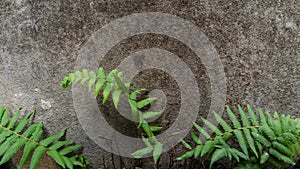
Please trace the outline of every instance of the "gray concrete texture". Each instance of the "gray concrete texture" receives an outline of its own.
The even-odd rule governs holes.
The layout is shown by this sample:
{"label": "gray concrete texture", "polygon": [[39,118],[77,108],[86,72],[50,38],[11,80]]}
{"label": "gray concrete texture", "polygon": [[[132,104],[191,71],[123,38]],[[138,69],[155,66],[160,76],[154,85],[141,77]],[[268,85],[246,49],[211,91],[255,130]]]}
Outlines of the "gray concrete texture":
{"label": "gray concrete texture", "polygon": [[[299,116],[300,104],[300,1],[294,0],[277,0],[263,1],[245,0],[241,1],[235,0],[113,0],[107,1],[101,0],[0,0],[0,103],[16,111],[19,106],[24,106],[29,110],[34,109],[38,110],[33,121],[43,121],[45,128],[49,134],[53,134],[65,128],[68,129],[66,138],[83,145],[83,152],[95,167],[119,165],[129,166],[135,161],[113,156],[96,145],[84,132],[78,121],[73,105],[71,90],[63,91],[60,84],[65,75],[73,71],[78,53],[81,48],[93,33],[106,24],[118,18],[135,13],[148,12],[163,12],[181,17],[197,26],[209,39],[215,47],[223,64],[227,82],[227,91],[226,104],[233,106],[250,104],[255,108],[260,108],[271,111]],[[131,37],[120,42],[106,55],[106,59],[98,65],[108,70],[115,68],[127,56],[134,52],[151,47],[155,47],[167,50],[179,56],[191,69],[196,77],[201,98],[199,115],[205,116],[210,107],[210,83],[205,68],[200,60],[191,49],[175,39],[166,36],[153,34],[146,34]],[[157,121],[166,127],[173,122],[180,105],[178,87],[172,78],[167,74],[158,70],[144,71],[134,78],[133,82],[139,86],[151,89],[160,89],[164,91],[167,99],[166,111],[162,117]],[[102,107],[108,120],[116,118],[109,103]],[[163,163],[168,163],[168,156],[164,155],[162,159]],[[114,127],[123,130],[128,128],[121,127],[111,122]],[[177,146],[179,152],[181,147]]]}

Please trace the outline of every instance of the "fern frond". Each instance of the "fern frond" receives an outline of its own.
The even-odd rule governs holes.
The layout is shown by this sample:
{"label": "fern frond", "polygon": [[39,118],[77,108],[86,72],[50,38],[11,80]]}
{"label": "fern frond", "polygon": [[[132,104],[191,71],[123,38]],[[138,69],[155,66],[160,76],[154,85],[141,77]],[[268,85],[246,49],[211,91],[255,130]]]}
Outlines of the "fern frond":
{"label": "fern frond", "polygon": [[[76,165],[69,157],[65,156],[69,153],[77,149],[80,145],[68,146],[73,142],[61,141],[55,141],[62,137],[65,133],[65,130],[59,133],[39,141],[42,134],[42,123],[36,123],[29,125],[25,130],[25,126],[27,126],[30,119],[34,112],[32,112],[27,115],[16,124],[18,118],[20,114],[20,108],[15,114],[12,119],[9,120],[8,111],[3,105],[0,109],[0,113],[2,116],[0,123],[0,133],[1,144],[0,147],[0,155],[3,155],[0,161],[0,165],[3,164],[12,158],[15,153],[24,147],[23,154],[19,163],[18,168],[20,169],[27,163],[31,156],[30,168],[35,169],[37,166],[42,156],[46,153],[55,160],[58,164],[64,168],[69,167]],[[75,162],[78,164],[81,162]]]}

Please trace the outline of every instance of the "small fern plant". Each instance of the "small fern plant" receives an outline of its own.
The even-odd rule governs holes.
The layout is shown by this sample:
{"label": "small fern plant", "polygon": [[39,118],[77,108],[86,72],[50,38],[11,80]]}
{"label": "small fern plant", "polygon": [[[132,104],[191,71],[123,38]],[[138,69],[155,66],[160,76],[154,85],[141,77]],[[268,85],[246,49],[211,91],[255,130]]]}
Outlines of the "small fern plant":
{"label": "small fern plant", "polygon": [[[270,164],[279,167],[286,167],[289,165],[294,165],[300,152],[300,119],[298,118],[293,119],[289,116],[282,115],[280,116],[275,112],[273,116],[268,112],[266,111],[259,110],[259,118],[257,118],[251,107],[248,104],[247,109],[249,114],[245,113],[241,106],[238,106],[241,121],[237,117],[227,105],[226,109],[229,119],[232,124],[228,124],[225,120],[216,113],[214,113],[214,117],[219,122],[220,127],[216,126],[209,121],[203,118],[200,118],[206,126],[214,132],[214,137],[210,136],[206,130],[194,122],[194,126],[200,134],[198,135],[192,132],[191,135],[194,142],[196,143],[196,147],[192,148],[190,144],[182,140],[182,143],[189,151],[176,159],[180,160],[207,155],[211,157],[210,169],[214,163],[222,158],[227,158],[230,160],[234,159],[238,162],[238,166],[235,168],[261,168]],[[237,140],[238,145],[235,147],[228,142],[231,140]],[[205,138],[206,142],[203,142],[200,138]]]}
{"label": "small fern plant", "polygon": [[73,145],[73,142],[69,141],[56,141],[62,138],[65,134],[66,130],[64,130],[56,134],[41,140],[41,138],[43,131],[43,123],[28,124],[29,120],[34,115],[34,111],[26,115],[25,117],[18,121],[19,115],[20,117],[21,108],[10,118],[9,111],[4,105],[0,107],[0,155],[2,156],[0,161],[0,165],[4,164],[13,157],[15,153],[24,147],[23,154],[20,160],[18,167],[20,169],[28,162],[31,156],[30,169],[35,169],[38,165],[40,160],[45,153],[54,159],[57,164],[64,168],[73,169],[74,166],[79,166],[83,167],[85,164],[80,160],[80,156],[77,155],[69,157],[68,154],[81,147],[78,145]]}
{"label": "small fern plant", "polygon": [[145,148],[136,151],[132,153],[132,156],[136,158],[142,158],[145,154],[153,153],[153,157],[154,163],[158,163],[157,162],[160,156],[163,148],[161,143],[157,140],[154,133],[162,129],[162,127],[150,125],[146,120],[162,114],[162,112],[142,112],[141,109],[150,104],[157,99],[153,98],[149,98],[141,100],[137,100],[137,95],[147,89],[134,89],[133,85],[129,83],[124,83],[122,79],[122,73],[117,71],[118,70],[113,70],[106,74],[103,68],[101,66],[97,72],[89,71],[85,69],[77,72],[68,74],[62,82],[62,88],[66,89],[73,84],[80,83],[82,88],[86,83],[89,92],[93,90],[93,92],[95,99],[101,92],[102,96],[102,103],[104,104],[111,94],[111,96],[115,107],[117,110],[120,97],[122,93],[126,95],[129,104],[131,108],[132,115],[133,121],[139,121],[137,128],[142,130],[143,134],[141,136],[146,146]]}

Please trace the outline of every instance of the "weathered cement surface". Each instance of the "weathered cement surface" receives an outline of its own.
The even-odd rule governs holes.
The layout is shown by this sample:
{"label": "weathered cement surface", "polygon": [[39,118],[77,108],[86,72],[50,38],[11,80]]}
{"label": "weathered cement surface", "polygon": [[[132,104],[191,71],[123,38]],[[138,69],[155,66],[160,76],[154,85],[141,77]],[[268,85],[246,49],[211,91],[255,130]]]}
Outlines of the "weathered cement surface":
{"label": "weathered cement surface", "polygon": [[[20,106],[25,106],[29,110],[35,108],[37,112],[34,121],[43,121],[46,129],[51,134],[68,127],[67,138],[83,145],[85,153],[95,167],[102,165],[105,157],[106,166],[112,166],[112,156],[93,143],[83,131],[76,117],[72,102],[71,92],[62,90],[59,83],[67,73],[72,72],[79,49],[93,33],[107,23],[117,18],[139,12],[163,12],[179,16],[197,25],[209,38],[219,53],[224,66],[227,79],[227,103],[233,106],[249,103],[255,107],[299,116],[300,102],[300,30],[300,2],[296,0],[249,1],[225,0],[149,0],[88,0],[84,1],[74,0],[60,0],[56,1],[36,0],[0,0],[0,102],[15,110]],[[175,40],[164,36],[148,34],[134,37],[124,40],[109,53],[105,62],[100,64],[108,69],[115,68],[119,62],[133,51],[151,47],[157,47],[171,51],[181,57],[191,68],[195,74],[199,85],[202,103],[200,103],[200,115],[205,115],[209,107],[210,84],[205,69],[200,60],[196,60],[195,54],[187,47]],[[157,71],[143,74],[135,79],[135,82],[146,88],[164,88],[168,96],[168,112],[161,122],[167,125],[173,121],[178,109],[178,95],[176,83],[167,75]],[[119,165],[120,161],[115,157],[115,165]],[[131,165],[128,161],[124,163]]]}

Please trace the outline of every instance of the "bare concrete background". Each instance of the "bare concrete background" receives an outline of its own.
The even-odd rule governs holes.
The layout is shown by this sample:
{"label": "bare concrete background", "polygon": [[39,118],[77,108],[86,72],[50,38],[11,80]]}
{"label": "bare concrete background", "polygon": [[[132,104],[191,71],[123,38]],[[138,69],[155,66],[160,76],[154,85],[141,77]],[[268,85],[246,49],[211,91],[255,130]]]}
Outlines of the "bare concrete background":
{"label": "bare concrete background", "polygon": [[[83,145],[83,151],[96,168],[103,165],[112,166],[112,161],[116,161],[116,166],[124,162],[128,167],[133,161],[115,157],[104,151],[90,140],[83,131],[77,119],[72,103],[71,91],[63,91],[60,86],[60,82],[66,74],[72,72],[79,49],[95,31],[116,18],[139,12],[163,12],[179,16],[197,25],[208,37],[215,46],[223,63],[227,79],[227,104],[235,106],[239,103],[243,105],[249,103],[254,107],[299,116],[300,98],[300,1],[294,0],[282,0],[262,1],[246,0],[242,1],[234,0],[114,0],[106,1],[100,0],[0,0],[0,104],[5,104],[14,111],[20,106],[25,106],[29,110],[35,108],[37,112],[34,121],[43,121],[46,129],[50,135],[68,127],[67,138]],[[189,65],[196,76],[200,91],[201,99],[199,115],[205,115],[209,108],[210,85],[205,68],[201,62],[189,48],[174,39],[159,35],[148,34],[132,37],[121,42],[110,51],[105,62],[98,64],[107,69],[115,68],[121,60],[132,52],[151,47],[157,47],[168,50],[178,55]],[[178,108],[178,86],[168,75],[158,71],[145,72],[136,78],[134,82],[148,89],[159,88],[165,90],[168,100],[167,111],[160,122],[166,125],[172,122]],[[161,160],[167,161],[167,156]]]}

